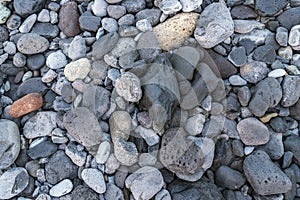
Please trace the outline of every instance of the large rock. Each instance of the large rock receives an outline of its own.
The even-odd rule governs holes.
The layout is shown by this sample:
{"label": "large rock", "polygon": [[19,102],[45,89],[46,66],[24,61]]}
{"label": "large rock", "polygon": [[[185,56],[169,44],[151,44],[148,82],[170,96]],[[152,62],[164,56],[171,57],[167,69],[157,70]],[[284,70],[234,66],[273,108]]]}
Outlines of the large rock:
{"label": "large rock", "polygon": [[95,145],[100,144],[102,137],[102,130],[97,119],[93,113],[88,109],[84,107],[78,107],[66,113],[63,118],[64,127],[65,127],[70,135],[72,135],[76,141],[87,147],[90,147]]}
{"label": "large rock", "polygon": [[15,10],[17,14],[24,18],[30,15],[31,14],[39,12],[43,7],[46,1],[47,0],[16,0],[12,2]]}
{"label": "large rock", "polygon": [[4,169],[10,166],[17,158],[19,154],[21,145],[20,142],[20,135],[18,127],[13,121],[8,120],[4,119],[0,119],[0,169]]}
{"label": "large rock", "polygon": [[285,76],[284,79],[282,86],[283,90],[283,94],[281,102],[281,105],[285,107],[289,107],[293,105],[299,100],[300,94],[300,77],[298,76],[293,76],[287,75],[289,76]]}
{"label": "large rock", "polygon": [[78,35],[81,31],[80,32],[79,21],[79,13],[76,2],[66,2],[61,8],[59,14],[59,27],[66,36],[71,37]]}
{"label": "large rock", "polygon": [[272,16],[278,12],[282,9],[287,5],[289,1],[287,0],[267,0],[269,1],[261,0],[256,0],[255,3],[255,9],[256,9],[263,15]]}
{"label": "large rock", "polygon": [[21,36],[17,43],[17,47],[20,52],[24,54],[36,54],[41,53],[47,50],[49,46],[49,41],[45,38],[37,34],[33,33],[28,33]]}
{"label": "large rock", "polygon": [[129,176],[127,177],[125,182],[126,186],[132,193],[135,199],[150,199],[157,193],[161,190],[164,184],[163,176],[159,170],[153,167],[147,166],[146,166],[139,169]]}
{"label": "large rock", "polygon": [[234,31],[234,24],[230,14],[229,10],[224,3],[213,3],[209,5],[208,5],[201,14],[198,21],[196,31],[195,29],[194,35],[196,39],[202,47],[206,48],[210,48],[213,47],[222,42],[232,35]]}
{"label": "large rock", "polygon": [[243,165],[244,172],[248,181],[256,192],[261,195],[269,195],[276,194],[285,193],[291,189],[292,185],[291,181],[285,173],[276,165],[272,161],[269,157],[268,154],[261,150],[257,150],[245,159]]}

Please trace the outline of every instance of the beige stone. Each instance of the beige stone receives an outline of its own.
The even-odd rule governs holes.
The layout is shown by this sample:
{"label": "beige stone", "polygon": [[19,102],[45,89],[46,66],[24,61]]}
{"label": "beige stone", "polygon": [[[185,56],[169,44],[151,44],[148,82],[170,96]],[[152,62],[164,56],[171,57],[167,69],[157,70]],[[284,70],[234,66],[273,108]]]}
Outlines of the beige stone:
{"label": "beige stone", "polygon": [[167,51],[175,48],[180,46],[186,39],[192,35],[193,35],[199,16],[199,14],[195,13],[180,13],[153,28],[153,31],[156,36],[157,37],[162,49]]}
{"label": "beige stone", "polygon": [[66,65],[65,70],[64,68],[64,73],[66,77],[69,81],[74,81],[77,79],[83,79],[87,76],[90,71],[91,67],[90,61],[86,58],[82,58],[78,60],[70,63]]}

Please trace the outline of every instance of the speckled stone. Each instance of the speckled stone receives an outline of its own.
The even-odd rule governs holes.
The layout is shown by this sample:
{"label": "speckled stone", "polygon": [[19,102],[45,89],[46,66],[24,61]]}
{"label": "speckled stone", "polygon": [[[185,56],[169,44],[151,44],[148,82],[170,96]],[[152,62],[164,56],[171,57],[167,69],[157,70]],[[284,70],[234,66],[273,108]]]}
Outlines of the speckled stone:
{"label": "speckled stone", "polygon": [[70,81],[74,81],[77,79],[83,79],[87,76],[90,71],[91,67],[90,61],[86,58],[81,58],[81,59],[74,61],[66,65],[64,71],[66,78]]}
{"label": "speckled stone", "polygon": [[24,54],[36,54],[41,53],[47,50],[49,46],[49,41],[45,38],[36,34],[32,33],[28,33],[21,36],[17,43],[17,47],[20,52]]}

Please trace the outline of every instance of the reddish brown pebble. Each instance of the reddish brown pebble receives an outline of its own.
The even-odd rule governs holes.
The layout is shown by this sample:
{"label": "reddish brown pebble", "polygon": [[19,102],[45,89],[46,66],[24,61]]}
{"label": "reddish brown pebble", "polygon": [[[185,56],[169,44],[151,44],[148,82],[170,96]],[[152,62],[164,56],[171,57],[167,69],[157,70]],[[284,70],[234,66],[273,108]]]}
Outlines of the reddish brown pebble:
{"label": "reddish brown pebble", "polygon": [[11,117],[16,118],[20,117],[29,113],[33,111],[37,110],[42,107],[43,101],[43,100],[42,96],[38,93],[31,93],[14,102],[10,108],[9,113]]}
{"label": "reddish brown pebble", "polygon": [[72,37],[79,34],[80,33],[79,20],[79,14],[76,2],[68,2],[64,4],[60,10],[59,17],[60,15],[59,22],[59,27],[66,36],[71,37]]}

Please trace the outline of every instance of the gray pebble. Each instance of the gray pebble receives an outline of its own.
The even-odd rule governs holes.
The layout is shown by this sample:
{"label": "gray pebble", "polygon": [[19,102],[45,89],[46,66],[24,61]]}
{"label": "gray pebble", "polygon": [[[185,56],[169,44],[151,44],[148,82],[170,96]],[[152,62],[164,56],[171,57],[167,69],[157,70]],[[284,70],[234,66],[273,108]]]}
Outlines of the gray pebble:
{"label": "gray pebble", "polygon": [[13,4],[14,8],[17,14],[24,18],[29,16],[29,15],[40,11],[44,5],[46,1],[44,0],[39,0],[35,1],[29,0],[17,0],[13,2]]}
{"label": "gray pebble", "polygon": [[111,149],[111,145],[108,141],[104,141],[99,145],[97,153],[95,156],[95,160],[96,158],[97,163],[102,164],[104,164],[107,160],[110,154]]}
{"label": "gray pebble", "polygon": [[47,59],[46,60],[46,64],[50,69],[54,69],[54,70],[62,68],[66,66],[68,62],[67,61],[66,57],[62,52],[61,50],[54,52],[48,55]]}
{"label": "gray pebble", "polygon": [[270,137],[270,139],[267,144],[264,145],[259,148],[263,150],[269,155],[272,160],[277,160],[281,158],[283,156],[284,152],[284,148],[282,136],[282,133],[277,133],[271,132]]}
{"label": "gray pebble", "polygon": [[118,31],[118,23],[115,19],[111,18],[103,18],[101,21],[102,27],[108,32],[113,32]]}
{"label": "gray pebble", "polygon": [[4,51],[10,55],[14,55],[16,52],[16,45],[12,42],[6,41],[3,43],[4,49]]}
{"label": "gray pebble", "polygon": [[49,194],[54,197],[60,197],[65,195],[71,192],[73,188],[73,184],[72,181],[68,179],[65,179],[55,185],[50,189]]}
{"label": "gray pebble", "polygon": [[228,58],[235,66],[241,66],[245,64],[247,60],[246,53],[246,49],[243,46],[235,48],[229,53]]}
{"label": "gray pebble", "polygon": [[36,139],[31,143],[27,152],[28,156],[32,158],[32,159],[36,159],[44,157],[47,157],[51,155],[55,152],[56,152],[58,148],[57,145],[53,144],[51,141],[47,140],[47,137],[42,137],[44,138],[38,138]]}
{"label": "gray pebble", "polygon": [[143,19],[147,19],[153,27],[159,23],[160,17],[162,13],[159,9],[153,8],[151,9],[144,9],[140,11],[136,14],[136,21],[142,20]]}
{"label": "gray pebble", "polygon": [[42,9],[40,13],[38,14],[37,21],[42,22],[50,22],[50,14],[49,10],[45,9]]}
{"label": "gray pebble", "polygon": [[86,160],[87,154],[86,152],[82,150],[78,150],[77,147],[77,145],[73,143],[69,143],[65,149],[65,152],[68,157],[72,160],[72,162],[78,166],[83,166],[85,164]]}
{"label": "gray pebble", "polygon": [[293,157],[293,153],[290,151],[286,151],[284,154],[283,158],[282,167],[284,169],[290,166],[292,162]]}
{"label": "gray pebble", "polygon": [[106,184],[104,180],[103,174],[98,170],[97,169],[87,168],[88,169],[84,169],[81,173],[81,176],[84,182],[92,189],[96,192],[102,194],[106,191]]}
{"label": "gray pebble", "polygon": [[95,15],[101,17],[105,16],[108,13],[106,12],[108,4],[107,3],[105,0],[95,0],[93,5],[92,6],[92,10]]}
{"label": "gray pebble", "polygon": [[41,68],[45,63],[46,60],[43,54],[35,54],[37,55],[32,55],[28,57],[27,62],[27,66],[32,70],[37,70]]}
{"label": "gray pebble", "polygon": [[21,24],[21,17],[15,14],[12,14],[9,18],[6,23],[8,29],[11,30],[15,30],[19,28]]}
{"label": "gray pebble", "polygon": [[158,6],[162,12],[166,15],[171,15],[176,13],[182,9],[182,7],[181,3],[177,0],[163,0],[158,3]]}
{"label": "gray pebble", "polygon": [[30,31],[32,28],[35,22],[36,22],[37,16],[36,14],[33,14],[31,15],[25,19],[21,26],[19,27],[19,31],[22,33],[26,33],[30,32]]}
{"label": "gray pebble", "polygon": [[243,86],[247,84],[247,81],[242,78],[238,75],[233,75],[229,77],[229,81],[231,85],[236,86]]}
{"label": "gray pebble", "polygon": [[271,70],[267,67],[266,63],[258,61],[250,61],[248,62],[240,68],[240,71],[241,77],[251,83],[256,83],[265,78],[269,72]]}
{"label": "gray pebble", "polygon": [[290,151],[292,152],[294,157],[294,161],[298,164],[300,163],[300,152],[299,148],[300,140],[298,136],[292,135],[288,137],[287,138],[284,142],[285,151]]}
{"label": "gray pebble", "polygon": [[120,26],[126,26],[133,25],[135,21],[135,16],[132,14],[127,14],[125,15],[118,20],[119,27]]}
{"label": "gray pebble", "polygon": [[283,93],[281,103],[281,105],[285,107],[289,107],[295,104],[298,100],[300,96],[300,77],[298,76],[289,76],[289,75],[284,77],[283,84],[282,83]]}
{"label": "gray pebble", "polygon": [[26,57],[25,55],[18,52],[14,55],[13,60],[13,64],[17,67],[24,67],[26,64]]}
{"label": "gray pebble", "polygon": [[145,0],[138,0],[140,1],[132,0],[123,0],[121,4],[123,6],[125,6],[128,13],[135,13],[139,12],[139,11],[144,9],[146,7],[146,3]]}
{"label": "gray pebble", "polygon": [[224,187],[228,189],[234,190],[239,188],[246,183],[246,178],[238,171],[234,170],[227,166],[222,166],[218,168],[215,175],[216,179],[216,182],[219,186]]}
{"label": "gray pebble", "polygon": [[47,38],[55,38],[59,33],[59,29],[57,25],[54,25],[50,23],[36,23],[33,27],[31,32],[43,36]]}
{"label": "gray pebble", "polygon": [[114,149],[115,155],[118,161],[123,165],[127,166],[131,166],[136,163],[137,163],[138,159],[138,152],[135,144],[131,142],[126,142],[124,139],[120,138],[114,141]]}
{"label": "gray pebble", "polygon": [[49,46],[49,41],[45,38],[36,34],[32,33],[28,33],[21,36],[17,43],[17,47],[20,52],[26,54],[36,54],[41,53],[47,50]]}
{"label": "gray pebble", "polygon": [[[117,20],[124,16],[126,13],[126,8],[124,6],[118,5],[109,5],[107,8],[107,10],[108,16]],[[132,24],[127,24],[130,25]]]}
{"label": "gray pebble", "polygon": [[276,31],[276,37],[275,35],[276,40],[280,46],[287,46],[288,42],[288,30],[284,27],[278,27]]}
{"label": "gray pebble", "polygon": [[100,17],[93,16],[90,12],[86,11],[86,12],[82,14],[79,18],[79,21],[80,29],[84,31],[89,31],[96,32],[100,26],[100,21],[101,21]]}
{"label": "gray pebble", "polygon": [[73,61],[86,56],[86,48],[87,50],[85,39],[80,36],[75,36],[71,43],[70,44],[68,51],[68,57],[72,59]]}
{"label": "gray pebble", "polygon": [[122,190],[115,185],[110,183],[108,184],[107,185],[107,189],[104,195],[105,199],[113,199],[124,200],[124,195]]}

